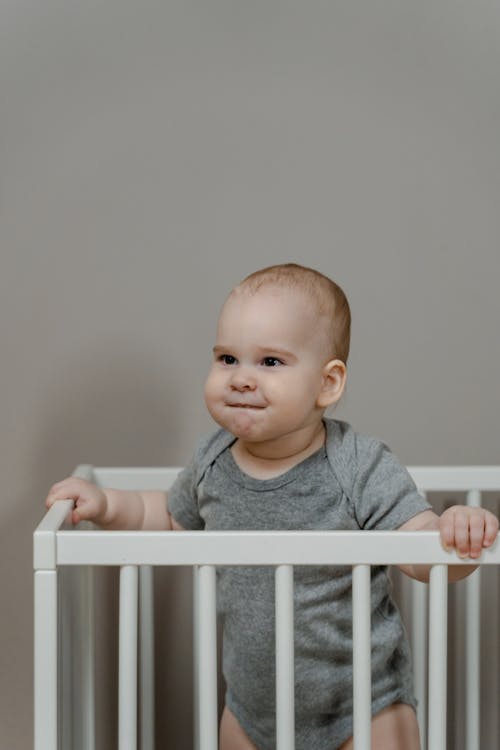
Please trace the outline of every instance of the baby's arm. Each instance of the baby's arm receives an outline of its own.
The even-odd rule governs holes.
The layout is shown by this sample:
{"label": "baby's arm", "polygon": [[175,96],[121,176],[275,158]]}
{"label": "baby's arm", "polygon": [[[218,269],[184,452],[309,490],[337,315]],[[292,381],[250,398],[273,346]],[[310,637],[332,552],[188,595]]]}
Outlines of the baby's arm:
{"label": "baby's arm", "polygon": [[182,526],[178,524],[168,511],[166,493],[162,491],[132,491],[108,489],[102,489],[90,482],[72,476],[52,486],[45,502],[49,509],[57,499],[73,499],[75,504],[72,514],[72,522],[76,524],[83,520],[92,521],[102,528],[110,530],[182,530]]}
{"label": "baby's arm", "polygon": [[[491,546],[497,538],[499,527],[499,522],[495,515],[482,508],[463,506],[457,506],[447,509],[440,517],[430,510],[419,513],[399,528],[403,531],[439,530],[442,544],[446,551],[455,548],[460,558],[478,559],[483,549]],[[429,566],[401,565],[400,568],[409,576],[418,580],[429,581]],[[465,577],[475,570],[476,566],[449,566],[449,581],[456,581]]]}

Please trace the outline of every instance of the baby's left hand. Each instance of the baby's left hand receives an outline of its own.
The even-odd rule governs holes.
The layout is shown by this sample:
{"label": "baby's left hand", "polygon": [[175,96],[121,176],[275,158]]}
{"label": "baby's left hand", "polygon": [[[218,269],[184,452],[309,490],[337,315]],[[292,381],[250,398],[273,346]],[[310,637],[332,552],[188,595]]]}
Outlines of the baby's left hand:
{"label": "baby's left hand", "polygon": [[459,557],[476,559],[480,557],[483,548],[491,546],[497,538],[499,527],[499,522],[495,515],[483,508],[457,505],[449,508],[440,516],[439,526],[442,545],[447,550],[455,548]]}

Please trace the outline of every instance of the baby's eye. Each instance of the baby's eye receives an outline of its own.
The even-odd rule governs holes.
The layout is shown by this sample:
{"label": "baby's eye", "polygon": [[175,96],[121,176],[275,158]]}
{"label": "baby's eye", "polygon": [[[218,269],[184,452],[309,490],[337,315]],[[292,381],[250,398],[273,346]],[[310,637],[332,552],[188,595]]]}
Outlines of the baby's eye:
{"label": "baby's eye", "polygon": [[236,363],[236,359],[235,357],[231,355],[223,354],[218,357],[218,361],[222,362],[224,364],[228,365],[232,365]]}
{"label": "baby's eye", "polygon": [[264,366],[269,367],[275,367],[283,364],[283,363],[280,359],[273,357],[264,357],[263,362]]}

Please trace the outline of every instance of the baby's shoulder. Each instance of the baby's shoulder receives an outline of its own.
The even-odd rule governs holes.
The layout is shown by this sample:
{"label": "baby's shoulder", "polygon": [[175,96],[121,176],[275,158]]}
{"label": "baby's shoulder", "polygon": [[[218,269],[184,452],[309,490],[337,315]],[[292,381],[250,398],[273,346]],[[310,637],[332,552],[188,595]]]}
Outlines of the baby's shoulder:
{"label": "baby's shoulder", "polygon": [[388,450],[387,446],[379,439],[370,435],[358,432],[347,422],[341,420],[329,419],[325,419],[326,433],[326,447],[328,456],[336,461],[363,461],[372,454],[382,449]]}
{"label": "baby's shoulder", "polygon": [[390,452],[387,446],[378,438],[358,432],[347,422],[328,418],[325,422],[326,428],[326,451],[330,467],[346,495],[352,498],[355,486],[360,476],[369,471],[374,465],[378,463],[382,455]]}
{"label": "baby's shoulder", "polygon": [[217,459],[236,439],[233,435],[222,428],[219,428],[207,435],[200,438],[197,444],[194,456],[194,460],[197,476],[197,485],[208,469]]}

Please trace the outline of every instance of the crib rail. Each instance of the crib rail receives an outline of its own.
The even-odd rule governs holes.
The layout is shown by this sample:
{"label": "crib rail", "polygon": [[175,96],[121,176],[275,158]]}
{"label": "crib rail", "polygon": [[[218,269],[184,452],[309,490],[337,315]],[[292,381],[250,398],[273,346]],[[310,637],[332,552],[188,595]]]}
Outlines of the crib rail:
{"label": "crib rail", "polygon": [[[208,565],[223,566],[330,565],[389,565],[412,564],[437,565],[471,565],[471,561],[459,559],[455,552],[446,552],[440,545],[438,531],[411,532],[381,531],[219,531],[215,532],[97,531],[61,531],[56,534],[57,549],[56,556],[57,565],[70,566],[90,565],[109,566],[139,565],[172,566]],[[493,548],[483,551],[480,565],[500,564],[500,548],[495,544]]]}
{"label": "crib rail", "polygon": [[[148,637],[139,639],[140,644],[151,642],[151,566],[192,566],[195,573],[195,612],[203,612],[203,628],[199,616],[195,622],[195,651],[197,655],[197,741],[199,750],[217,750],[217,695],[215,566],[230,565],[267,565],[275,567],[276,595],[276,644],[277,750],[294,750],[293,678],[293,567],[297,565],[349,565],[353,567],[354,749],[369,750],[370,744],[371,677],[370,672],[370,565],[423,564],[432,565],[429,592],[428,717],[421,711],[421,726],[428,725],[427,750],[446,750],[447,566],[471,564],[442,549],[437,532],[181,532],[108,532],[100,530],[70,530],[65,524],[72,502],[59,500],[49,511],[34,534],[35,590],[35,750],[61,750],[58,716],[58,571],[61,566],[116,566],[120,568],[120,609],[119,750],[137,750],[137,658],[140,576],[150,592],[143,602],[141,624],[150,631]],[[466,493],[469,504],[480,504],[482,492],[500,490],[500,467],[442,468],[410,470],[423,492],[435,489]],[[479,571],[470,577],[471,616],[467,640],[470,676],[473,686],[468,702],[468,750],[479,750],[479,688],[477,671],[479,642],[477,595]],[[126,470],[79,468],[78,473],[105,486],[168,488],[178,470]],[[140,661],[144,670],[141,685],[150,694],[141,703],[149,715],[140,722],[144,732],[140,744],[141,750],[152,750],[152,652]],[[91,671],[86,676],[87,709],[89,717],[84,748],[93,750]],[[480,565],[500,565],[500,546],[498,542],[481,556]],[[415,662],[424,662],[425,636],[416,648]],[[425,697],[425,669],[418,678],[417,693]],[[425,610],[420,601],[421,616],[414,629],[420,634]],[[422,598],[420,584],[416,596]]]}

